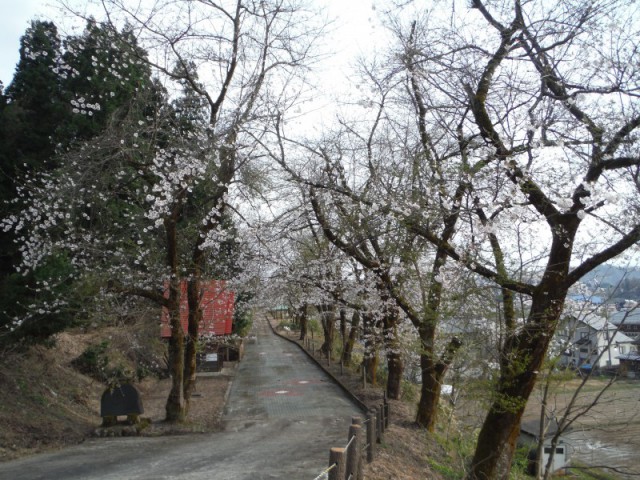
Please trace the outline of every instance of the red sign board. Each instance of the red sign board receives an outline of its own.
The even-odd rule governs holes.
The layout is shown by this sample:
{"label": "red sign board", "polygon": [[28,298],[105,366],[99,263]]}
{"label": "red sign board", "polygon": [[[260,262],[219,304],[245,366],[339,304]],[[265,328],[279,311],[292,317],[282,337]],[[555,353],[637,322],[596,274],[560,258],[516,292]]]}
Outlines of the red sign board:
{"label": "red sign board", "polygon": [[[201,296],[202,320],[199,327],[199,335],[226,335],[231,334],[235,300],[233,291],[226,290],[224,280],[203,280],[201,283]],[[185,334],[188,328],[188,313],[187,282],[183,279],[181,287],[180,320]],[[162,338],[167,338],[171,336],[171,331],[168,319],[168,311],[163,307],[161,318],[161,334]],[[168,289],[165,293],[165,297],[168,297]]]}

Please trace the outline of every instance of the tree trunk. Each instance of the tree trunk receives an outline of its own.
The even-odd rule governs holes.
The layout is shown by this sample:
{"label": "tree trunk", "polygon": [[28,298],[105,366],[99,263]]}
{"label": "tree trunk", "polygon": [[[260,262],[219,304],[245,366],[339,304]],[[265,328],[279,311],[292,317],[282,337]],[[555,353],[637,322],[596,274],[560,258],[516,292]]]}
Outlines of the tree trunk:
{"label": "tree trunk", "polygon": [[450,341],[441,357],[435,362],[431,348],[426,348],[423,340],[423,351],[420,356],[422,376],[421,396],[419,402],[416,417],[416,423],[420,426],[425,428],[432,433],[435,428],[441,391],[442,382],[447,371],[462,343],[457,337],[453,337]]}
{"label": "tree trunk", "polygon": [[372,385],[377,385],[378,350],[377,345],[377,337],[374,330],[373,319],[370,314],[363,314],[364,334],[364,357],[362,363],[362,365],[365,370],[365,378],[368,383]]}
{"label": "tree trunk", "polygon": [[185,399],[187,414],[189,409],[190,399],[192,394],[196,387],[197,372],[196,371],[196,359],[199,336],[199,327],[202,317],[202,312],[200,304],[201,294],[201,285],[199,275],[195,274],[189,280],[187,286],[187,292],[189,312],[188,315],[188,335],[185,352],[185,373],[183,381],[183,390]]}
{"label": "tree trunk", "polygon": [[183,392],[184,358],[184,333],[180,319],[181,285],[180,279],[177,273],[178,267],[176,220],[179,215],[179,206],[173,210],[171,217],[164,221],[167,244],[167,265],[171,274],[168,284],[168,303],[167,312],[171,329],[168,352],[169,364],[169,371],[172,383],[165,407],[165,421],[170,422],[183,422],[186,415],[186,410]]}
{"label": "tree trunk", "polygon": [[305,302],[299,309],[299,317],[300,335],[299,340],[303,341],[307,338],[308,322],[308,313],[307,309],[308,307]]}
{"label": "tree trunk", "polygon": [[333,347],[335,332],[335,309],[334,305],[324,304],[317,307],[321,314],[321,321],[323,329],[324,341],[320,350],[324,356],[331,355]]}
{"label": "tree trunk", "polygon": [[352,361],[352,354],[355,343],[357,336],[360,320],[360,314],[358,310],[354,310],[351,321],[351,324],[347,341],[341,357],[341,361],[343,365],[351,365]]}
{"label": "tree trunk", "polygon": [[347,312],[345,308],[341,308],[339,313],[340,323],[340,332],[341,336],[342,346],[341,352],[343,352],[346,346],[347,338],[347,330],[346,326],[347,322],[346,317],[347,319]]}
{"label": "tree trunk", "polygon": [[401,398],[402,384],[402,378],[404,370],[404,365],[399,351],[395,350],[388,350],[387,355],[388,375],[386,388],[387,396],[388,398],[397,400]]}
{"label": "tree trunk", "polygon": [[168,422],[180,422],[184,421],[186,414],[186,410],[182,386],[183,386],[184,364],[184,334],[180,320],[180,297],[178,292],[176,301],[172,299],[170,293],[171,306],[168,310],[171,333],[168,350],[169,358],[169,372],[172,380],[170,392],[165,407],[166,414],[165,419]]}
{"label": "tree trunk", "polygon": [[186,413],[186,408],[182,389],[184,370],[184,333],[180,318],[180,303],[181,299],[179,279],[172,279],[169,284],[169,306],[168,311],[171,334],[168,351],[169,357],[169,372],[172,380],[170,392],[165,407],[166,415],[165,420],[169,422],[181,422],[185,419]]}
{"label": "tree trunk", "polygon": [[416,423],[420,426],[426,428],[429,432],[434,430],[440,396],[440,382],[433,373],[435,369],[434,363],[430,355],[424,353],[420,355],[420,362],[422,373],[421,395],[419,400],[416,418]]}
{"label": "tree trunk", "polygon": [[501,373],[496,390],[496,396],[480,431],[470,473],[468,479],[479,480],[508,479],[520,429],[520,424],[527,402],[536,382],[537,373],[541,368],[547,352],[547,348],[555,330],[555,326],[560,316],[567,291],[558,280],[559,275],[552,281],[545,277],[533,298],[531,310],[525,326],[519,333],[506,341],[503,351]]}
{"label": "tree trunk", "polygon": [[404,371],[404,365],[401,355],[399,341],[397,334],[397,324],[399,317],[397,309],[394,308],[387,312],[383,320],[383,340],[385,344],[388,372],[386,388],[388,398],[395,399],[399,399],[401,395],[402,376]]}
{"label": "tree trunk", "polygon": [[365,370],[365,377],[368,384],[373,385],[377,385],[377,370],[379,362],[377,352],[378,351],[374,350],[367,354],[363,360],[362,365]]}

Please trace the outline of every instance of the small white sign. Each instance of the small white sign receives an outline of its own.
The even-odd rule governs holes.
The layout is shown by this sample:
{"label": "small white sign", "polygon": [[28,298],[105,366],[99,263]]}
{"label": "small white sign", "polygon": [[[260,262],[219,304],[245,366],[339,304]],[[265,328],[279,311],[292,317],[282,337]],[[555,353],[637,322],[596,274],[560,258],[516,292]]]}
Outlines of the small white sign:
{"label": "small white sign", "polygon": [[206,362],[217,362],[218,360],[218,355],[217,353],[214,353],[210,354],[206,354],[205,359]]}

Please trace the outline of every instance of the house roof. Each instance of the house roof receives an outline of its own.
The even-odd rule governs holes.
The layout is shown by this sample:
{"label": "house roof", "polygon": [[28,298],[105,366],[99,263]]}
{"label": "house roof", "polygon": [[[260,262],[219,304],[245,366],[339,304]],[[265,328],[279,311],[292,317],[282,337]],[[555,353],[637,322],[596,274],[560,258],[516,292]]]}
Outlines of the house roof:
{"label": "house roof", "polygon": [[[598,332],[607,330],[609,331],[613,331],[617,330],[619,325],[613,321],[613,316],[609,319],[606,318],[594,313],[590,313],[579,319],[579,322]],[[622,343],[629,343],[634,340],[619,331],[615,333],[615,341]],[[626,325],[629,320],[628,317],[624,324]],[[638,318],[638,323],[640,323],[640,318]]]}
{"label": "house roof", "polygon": [[576,294],[572,294],[568,295],[569,300],[570,299],[577,302],[587,302],[598,305],[604,304],[604,300],[602,297],[594,295]]}
{"label": "house roof", "polygon": [[602,331],[606,328],[609,330],[615,330],[616,326],[607,321],[607,319],[595,313],[588,313],[580,318],[579,322],[588,326],[597,331]]}
{"label": "house roof", "polygon": [[612,314],[610,318],[611,323],[615,325],[621,325],[619,324],[630,325],[636,325],[640,324],[640,309],[636,309],[634,310],[627,310],[617,311]]}
{"label": "house roof", "polygon": [[[605,318],[593,313],[590,313],[581,318],[579,322],[598,332],[608,331],[609,336],[613,335],[611,338],[611,344],[622,344],[633,343],[634,339],[617,330],[618,326],[609,321]],[[574,342],[577,344],[588,343],[587,339],[582,338]]]}
{"label": "house roof", "polygon": [[[522,421],[520,428],[521,433],[529,435],[533,437],[538,438],[540,425],[539,420],[532,420],[528,421]],[[548,438],[556,434],[558,430],[558,426],[556,421],[552,421],[547,425],[547,429],[545,435]],[[568,428],[564,431],[570,431],[570,428]]]}
{"label": "house roof", "polygon": [[634,342],[634,339],[628,336],[621,332],[616,332],[612,340],[612,344],[630,344]]}
{"label": "house roof", "polygon": [[636,353],[631,353],[627,354],[623,354],[616,356],[617,359],[635,362],[640,362],[640,354]]}

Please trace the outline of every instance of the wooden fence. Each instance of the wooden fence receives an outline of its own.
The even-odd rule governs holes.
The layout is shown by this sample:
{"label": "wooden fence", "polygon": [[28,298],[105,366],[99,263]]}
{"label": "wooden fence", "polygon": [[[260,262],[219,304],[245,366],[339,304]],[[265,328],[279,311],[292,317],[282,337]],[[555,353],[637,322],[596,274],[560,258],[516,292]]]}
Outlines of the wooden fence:
{"label": "wooden fence", "polygon": [[376,408],[370,409],[366,414],[364,422],[361,417],[353,417],[349,428],[348,441],[345,447],[335,447],[330,449],[328,468],[319,474],[314,480],[362,480],[364,462],[370,463],[374,460],[376,452],[376,445],[382,442],[384,433],[389,424],[389,404],[386,400]]}

